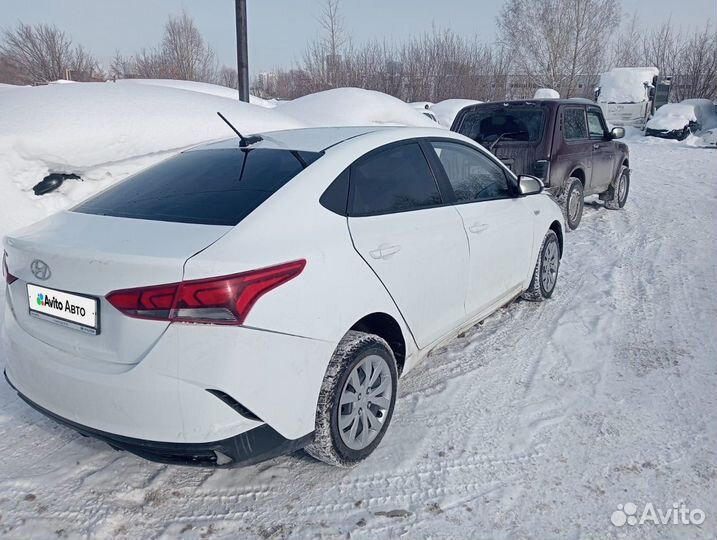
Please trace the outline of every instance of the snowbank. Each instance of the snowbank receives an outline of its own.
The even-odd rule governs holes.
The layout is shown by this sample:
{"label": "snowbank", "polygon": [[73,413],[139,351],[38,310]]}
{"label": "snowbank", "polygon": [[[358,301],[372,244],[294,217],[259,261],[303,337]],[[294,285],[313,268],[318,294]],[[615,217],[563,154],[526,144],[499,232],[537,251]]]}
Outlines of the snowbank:
{"label": "snowbank", "polygon": [[[59,209],[67,207],[118,180],[187,147],[206,141],[235,136],[215,113],[220,110],[240,130],[248,133],[302,127],[301,123],[276,111],[205,93],[137,84],[79,83],[52,85],[23,89],[19,91],[3,90],[0,104],[0,215],[14,217],[10,221],[18,226],[31,222]],[[85,181],[68,181],[55,193],[38,198],[32,194],[31,188],[50,172],[78,173]]]}
{"label": "snowbank", "polygon": [[[215,84],[200,82],[165,79],[122,79],[115,81],[120,84],[135,84],[164,87],[202,93],[234,100],[238,100],[238,91],[235,89]],[[256,105],[268,108],[272,108],[276,106],[276,101],[263,99],[256,96],[250,95],[250,103]]]}
{"label": "snowbank", "polygon": [[275,110],[291,117],[298,121],[311,126],[350,126],[373,125],[400,125],[426,127],[436,127],[436,123],[408,104],[394,97],[379,92],[354,88],[337,88],[309,95],[287,102],[279,103]]}
{"label": "snowbank", "polygon": [[455,118],[459,111],[465,107],[476,104],[482,103],[481,101],[466,99],[447,99],[430,106],[429,110],[435,114],[440,124],[445,127],[450,129]]}
{"label": "snowbank", "polygon": [[678,103],[671,103],[664,105],[658,109],[652,119],[647,122],[646,127],[650,129],[667,130],[678,130],[683,128],[691,122],[698,122],[701,130],[708,130],[717,127],[717,116],[714,105],[709,99],[689,99]]}
{"label": "snowbank", "polygon": [[536,90],[534,95],[534,99],[560,99],[560,94],[556,90],[549,88],[540,88]]}
{"label": "snowbank", "polygon": [[663,106],[656,111],[654,116],[646,123],[646,128],[660,130],[678,130],[683,128],[691,122],[695,122],[697,118],[695,114],[695,109],[693,106],[680,103],[670,103]]}
{"label": "snowbank", "polygon": [[622,68],[614,68],[607,72],[602,73],[600,77],[600,90],[599,101],[606,103],[638,103],[646,100],[648,96],[647,87],[652,86],[653,78],[659,74],[659,70],[654,67],[624,67]]}

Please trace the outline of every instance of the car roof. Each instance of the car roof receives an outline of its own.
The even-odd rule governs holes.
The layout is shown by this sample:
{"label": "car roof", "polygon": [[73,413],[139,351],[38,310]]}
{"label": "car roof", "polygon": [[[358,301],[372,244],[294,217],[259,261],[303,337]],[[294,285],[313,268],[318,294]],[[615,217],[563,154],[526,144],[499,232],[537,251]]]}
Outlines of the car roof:
{"label": "car roof", "polygon": [[598,106],[596,102],[586,98],[574,97],[576,98],[562,98],[558,99],[552,98],[525,99],[519,100],[509,100],[486,102],[467,106],[462,110],[472,109],[476,109],[492,107],[497,107],[503,105],[535,105],[546,106],[569,105],[581,104],[586,105]]}
{"label": "car roof", "polygon": [[[250,145],[251,149],[282,149],[299,151],[320,152],[347,140],[376,131],[392,129],[385,126],[364,126],[358,127],[352,126],[350,127],[327,127],[305,128],[259,133],[254,133],[250,135],[261,135],[262,141]],[[233,149],[239,148],[240,139],[236,137],[235,137],[193,147],[189,151],[206,150]]]}

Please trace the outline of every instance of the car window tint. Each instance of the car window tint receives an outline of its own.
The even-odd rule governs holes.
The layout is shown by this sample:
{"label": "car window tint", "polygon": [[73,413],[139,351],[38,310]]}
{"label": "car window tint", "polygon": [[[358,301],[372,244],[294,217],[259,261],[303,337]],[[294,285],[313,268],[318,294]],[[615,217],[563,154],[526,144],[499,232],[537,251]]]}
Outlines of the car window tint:
{"label": "car window tint", "polygon": [[352,197],[351,216],[382,214],[412,210],[437,205],[442,202],[435,180],[428,164],[418,144],[412,143],[392,147],[361,159],[352,166],[350,176]]}
{"label": "car window tint", "polygon": [[588,110],[587,115],[588,122],[589,134],[591,138],[597,138],[602,139],[605,135],[604,129],[601,121],[599,113],[595,111]]}
{"label": "car window tint", "polygon": [[74,208],[74,212],[150,220],[219,225],[235,225],[248,215],[285,184],[322,154],[273,149],[223,149],[187,151],[164,161],[131,177]]}
{"label": "car window tint", "polygon": [[493,105],[483,107],[478,106],[473,110],[465,114],[457,131],[462,134],[482,144],[489,144],[496,141],[500,137],[502,142],[536,142],[542,138],[545,121],[545,115],[542,108],[514,106],[502,107],[498,109]]}
{"label": "car window tint", "polygon": [[566,108],[563,113],[564,131],[564,136],[566,140],[583,139],[587,138],[587,129],[584,109],[580,108]]}
{"label": "car window tint", "polygon": [[430,143],[435,151],[445,170],[455,195],[457,202],[473,202],[491,199],[512,197],[512,193],[504,170],[489,158],[478,151],[464,145],[447,142],[438,141]]}

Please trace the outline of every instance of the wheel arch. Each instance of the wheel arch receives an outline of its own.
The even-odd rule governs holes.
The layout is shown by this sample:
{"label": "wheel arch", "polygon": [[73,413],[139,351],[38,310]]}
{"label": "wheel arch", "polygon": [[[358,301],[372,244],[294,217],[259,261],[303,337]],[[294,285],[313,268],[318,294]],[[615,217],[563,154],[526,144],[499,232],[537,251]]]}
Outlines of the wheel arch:
{"label": "wheel arch", "polygon": [[377,335],[386,341],[394,354],[396,360],[398,373],[400,377],[404,367],[406,358],[406,341],[400,325],[393,316],[383,312],[375,312],[363,317],[352,325],[349,330],[359,331]]}
{"label": "wheel arch", "polygon": [[569,177],[573,177],[578,178],[581,182],[583,186],[584,189],[585,185],[585,173],[581,167],[577,167],[570,173]]}
{"label": "wheel arch", "polygon": [[560,258],[562,258],[563,252],[564,240],[562,226],[556,219],[550,225],[549,229],[555,232],[558,239],[560,254]]}

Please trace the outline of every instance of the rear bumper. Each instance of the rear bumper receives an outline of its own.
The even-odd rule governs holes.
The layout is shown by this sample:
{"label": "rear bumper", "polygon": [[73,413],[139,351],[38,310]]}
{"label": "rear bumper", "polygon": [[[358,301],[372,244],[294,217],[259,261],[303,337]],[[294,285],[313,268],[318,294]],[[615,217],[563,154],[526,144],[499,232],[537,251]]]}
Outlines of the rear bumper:
{"label": "rear bumper", "polygon": [[294,440],[286,439],[269,426],[265,424],[238,435],[221,440],[203,443],[176,443],[155,441],[126,437],[98,430],[78,424],[55,414],[35,403],[17,390],[4,371],[7,382],[25,402],[41,413],[57,422],[75,430],[84,436],[96,438],[105,442],[115,449],[128,451],[142,458],[161,463],[200,466],[225,467],[250,465],[303,448],[313,438],[313,433]]}
{"label": "rear bumper", "polygon": [[[195,450],[229,445],[237,436],[265,426],[259,433],[275,432],[286,440],[299,441],[314,431],[318,395],[328,362],[335,346],[328,342],[245,327],[172,324],[135,365],[117,364],[79,356],[52,346],[26,332],[18,322],[11,302],[6,302],[4,333],[6,353],[6,375],[11,384],[27,401],[83,432],[92,433],[118,447],[133,446],[135,453],[146,452],[146,446],[136,441],[153,441],[160,443],[187,445]],[[256,434],[242,440],[253,445]]]}

